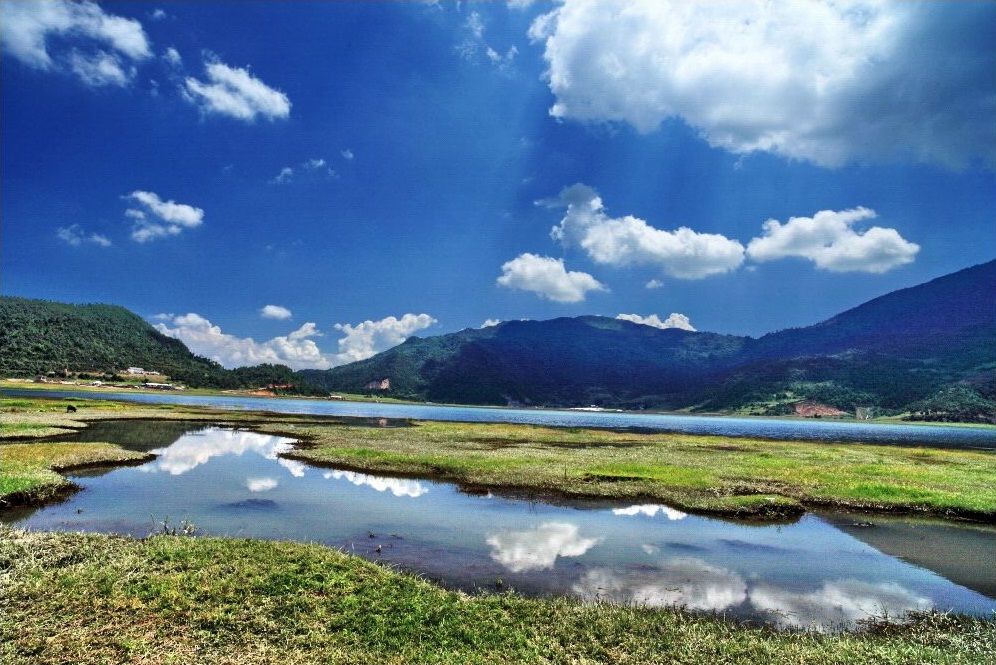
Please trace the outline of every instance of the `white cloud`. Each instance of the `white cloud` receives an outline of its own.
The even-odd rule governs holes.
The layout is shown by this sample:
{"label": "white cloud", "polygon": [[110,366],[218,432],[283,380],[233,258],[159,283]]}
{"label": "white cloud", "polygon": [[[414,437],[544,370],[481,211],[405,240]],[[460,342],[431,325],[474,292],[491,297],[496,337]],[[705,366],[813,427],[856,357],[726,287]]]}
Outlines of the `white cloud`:
{"label": "white cloud", "polygon": [[179,204],[172,201],[163,201],[156,193],[137,190],[122,198],[135,201],[143,205],[143,209],[127,209],[125,215],[134,220],[131,236],[133,240],[144,243],[155,239],[180,234],[184,229],[195,228],[203,224],[204,210],[185,204]]}
{"label": "white cloud", "polygon": [[85,243],[97,245],[101,247],[109,247],[113,243],[105,236],[94,233],[88,235],[79,224],[73,224],[68,227],[61,227],[57,229],[56,236],[62,241],[72,246],[80,246]]}
{"label": "white cloud", "polygon": [[645,288],[650,289],[658,289],[663,287],[663,282],[657,279],[651,279],[646,283]]}
{"label": "white cloud", "polygon": [[486,541],[492,548],[491,558],[515,573],[536,570],[543,570],[552,568],[558,557],[580,557],[600,542],[601,538],[585,538],[580,536],[579,529],[575,524],[550,522],[531,530],[518,532],[505,532],[489,536]]}
{"label": "white cloud", "polygon": [[288,309],[284,307],[276,305],[265,305],[260,311],[260,316],[267,319],[284,320],[292,318],[292,312]]}
{"label": "white cloud", "polygon": [[483,18],[477,11],[470,13],[463,27],[465,34],[464,40],[457,46],[457,50],[464,59],[472,62],[478,60],[481,54],[501,73],[508,74],[515,58],[518,54],[518,48],[513,44],[507,48],[503,54],[487,43],[485,37],[486,25]]}
{"label": "white cloud", "polygon": [[283,167],[277,176],[270,180],[270,184],[285,184],[291,181],[295,170],[291,167]]}
{"label": "white cloud", "polygon": [[996,7],[993,3],[827,2],[808,1],[668,2],[566,0],[562,5],[534,20],[529,37],[544,44],[548,84],[556,99],[549,114],[582,122],[626,122],[641,132],[653,131],[668,118],[682,118],[712,145],[740,154],[763,151],[834,167],[854,159],[912,159],[959,167],[979,157],[991,165],[996,157],[996,78],[992,77],[993,26]]}
{"label": "white cloud", "polygon": [[283,364],[295,369],[315,368],[328,370],[333,364],[322,353],[315,342],[310,338],[320,335],[315,324],[309,322],[285,336],[278,336],[263,342],[257,342],[251,338],[240,338],[223,332],[220,327],[213,324],[207,319],[195,313],[180,316],[160,315],[154,318],[162,320],[154,326],[162,333],[181,340],[195,353],[212,359],[226,367],[252,366],[264,363]]}
{"label": "white cloud", "polygon": [[261,116],[271,120],[285,118],[290,115],[291,103],[286,94],[270,87],[250,74],[248,69],[234,68],[218,61],[213,61],[206,64],[207,83],[191,77],[187,77],[183,90],[187,99],[205,112],[223,115],[250,122]]}
{"label": "white cloud", "polygon": [[342,364],[362,360],[400,344],[417,331],[427,328],[436,323],[436,319],[424,313],[418,315],[407,313],[400,318],[389,316],[378,321],[367,320],[356,325],[336,323],[333,328],[344,333],[345,337],[338,341],[339,353],[335,356],[336,364]]}
{"label": "white cloud", "polygon": [[497,280],[497,284],[505,287],[535,292],[543,297],[556,302],[571,303],[583,301],[589,291],[606,291],[606,287],[589,274],[576,271],[566,271],[563,260],[524,253],[516,258],[505,263],[501,268],[503,273]]}
{"label": "white cloud", "polygon": [[[0,36],[4,49],[21,61],[33,67],[44,70],[57,69],[65,65],[65,59],[75,53],[92,61],[95,50],[113,58],[120,56],[137,61],[149,57],[151,53],[150,45],[140,22],[105,13],[97,4],[90,2],[70,2],[61,0],[50,2],[0,2],[0,22],[4,23]],[[111,54],[105,49],[110,49],[116,53]]]}
{"label": "white cloud", "polygon": [[750,241],[746,252],[752,260],[761,262],[788,257],[800,257],[810,260],[819,268],[834,272],[861,272],[882,273],[913,261],[920,248],[917,244],[905,240],[894,228],[872,227],[862,232],[855,231],[853,227],[857,222],[877,217],[875,211],[862,207],[840,211],[819,211],[812,218],[793,217],[783,224],[772,218],[763,224],[763,235]]}
{"label": "white cloud", "polygon": [[341,155],[344,159],[349,160],[353,160],[355,156],[351,149],[348,148],[341,151]]}
{"label": "white cloud", "polygon": [[493,319],[489,318],[484,321],[480,328],[485,328],[492,327],[496,326],[502,322],[498,319]]}
{"label": "white cloud", "polygon": [[[300,167],[306,174],[315,174],[310,176],[312,179],[317,175],[324,175],[334,179],[338,177],[336,173],[332,168],[327,166],[327,161],[323,158],[312,158],[301,163]],[[294,181],[295,172],[295,168],[291,167],[283,167],[276,177],[268,181],[272,184],[286,184]]]}
{"label": "white cloud", "polygon": [[617,315],[617,319],[625,320],[640,324],[662,329],[668,329],[675,328],[690,331],[696,330],[691,324],[689,319],[686,315],[678,313],[671,313],[668,318],[662,321],[657,314],[652,314],[646,317],[636,314],[621,314]]}
{"label": "white cloud", "polygon": [[92,86],[114,85],[124,87],[131,81],[135,73],[135,67],[130,67],[126,70],[120,58],[113,54],[101,51],[91,55],[86,55],[74,51],[68,58],[70,69],[86,84]]}
{"label": "white cloud", "polygon": [[177,49],[173,47],[168,47],[164,53],[163,58],[173,67],[177,69],[181,68],[183,64],[183,61],[181,56]]}
{"label": "white cloud", "polygon": [[578,245],[596,262],[615,266],[646,265],[657,267],[671,276],[683,279],[698,279],[735,270],[741,265],[744,259],[744,248],[739,242],[718,234],[699,233],[685,227],[672,231],[665,231],[652,227],[643,220],[632,216],[613,218],[606,214],[601,198],[594,189],[582,184],[577,184],[564,189],[556,200],[542,202],[551,207],[566,207],[567,211],[560,224],[551,230],[551,237],[567,246]]}

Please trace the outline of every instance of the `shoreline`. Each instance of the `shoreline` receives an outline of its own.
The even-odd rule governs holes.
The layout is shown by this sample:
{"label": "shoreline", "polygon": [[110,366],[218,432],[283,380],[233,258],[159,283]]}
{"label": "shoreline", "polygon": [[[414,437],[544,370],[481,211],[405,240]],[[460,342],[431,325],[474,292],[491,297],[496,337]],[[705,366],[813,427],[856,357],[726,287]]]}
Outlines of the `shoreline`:
{"label": "shoreline", "polygon": [[[378,475],[415,478],[453,483],[470,492],[488,491],[556,500],[655,501],[689,513],[744,521],[796,519],[811,510],[846,510],[869,514],[918,515],[996,524],[996,489],[980,500],[978,482],[996,478],[996,463],[991,456],[972,451],[856,444],[833,444],[664,433],[655,434],[493,423],[457,423],[438,421],[408,421],[405,427],[372,427],[366,418],[213,409],[173,405],[143,405],[105,400],[80,401],[77,413],[64,413],[62,400],[39,399],[49,411],[20,413],[17,408],[7,409],[9,422],[0,438],[10,460],[16,461],[16,444],[61,443],[93,454],[92,444],[73,444],[70,440],[92,422],[103,420],[168,420],[241,427],[294,439],[294,449],[283,456],[320,467],[346,469]],[[53,483],[66,483],[56,469],[69,470],[76,464],[114,464],[128,455],[115,445],[100,458],[49,463],[44,470],[60,479],[39,484],[37,500],[22,491],[17,503],[44,503]],[[882,484],[878,473],[849,479],[846,465],[864,473],[870,465],[908,474],[910,487]],[[987,465],[979,472],[948,479],[931,474],[939,464],[953,472],[968,463]],[[874,482],[883,487],[881,496],[857,490]],[[776,466],[764,461],[774,455]],[[3,398],[17,405],[17,398]]]}
{"label": "shoreline", "polygon": [[720,412],[691,412],[687,410],[670,411],[662,410],[632,410],[609,408],[592,409],[588,407],[505,406],[499,405],[449,403],[407,400],[388,396],[376,397],[365,397],[358,395],[349,395],[341,399],[300,395],[260,395],[248,390],[188,389],[167,391],[153,389],[144,389],[139,385],[130,387],[114,386],[96,386],[73,383],[36,383],[28,379],[0,378],[0,390],[7,388],[14,390],[21,389],[41,392],[74,391],[83,393],[90,392],[124,392],[148,395],[181,394],[210,397],[236,397],[244,399],[272,399],[284,401],[296,400],[322,402],[341,402],[355,404],[389,404],[451,408],[467,408],[497,410],[516,410],[546,412],[592,412],[622,413],[634,416],[640,415],[770,421],[783,422],[810,422],[821,421],[853,424],[973,428],[996,431],[996,423],[955,422],[920,420],[905,420],[902,415],[882,416],[871,419],[858,419],[853,416],[826,416],[819,418],[790,415],[761,415]]}

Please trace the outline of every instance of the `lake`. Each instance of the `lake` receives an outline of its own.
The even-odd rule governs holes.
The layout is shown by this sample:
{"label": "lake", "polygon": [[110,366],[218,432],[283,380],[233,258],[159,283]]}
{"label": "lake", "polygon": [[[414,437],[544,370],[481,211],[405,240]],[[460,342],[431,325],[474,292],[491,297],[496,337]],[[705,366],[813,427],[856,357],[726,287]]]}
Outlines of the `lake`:
{"label": "lake", "polygon": [[30,529],[99,531],[140,536],[193,523],[198,534],[319,542],[426,577],[450,588],[499,591],[511,588],[529,595],[569,594],[590,600],[684,607],[769,622],[782,627],[837,629],[869,617],[932,608],[984,615],[996,611],[996,526],[838,514],[809,514],[792,524],[764,525],[696,517],[663,505],[580,502],[553,504],[493,495],[469,495],[452,485],[407,478],[393,478],[315,467],[280,457],[293,446],[290,439],[238,430],[181,423],[96,422],[84,433],[87,440],[103,440],[156,454],[155,460],[136,467],[91,469],[71,476],[84,489],[61,504],[4,513],[3,520]]}
{"label": "lake", "polygon": [[979,448],[996,450],[996,429],[980,427],[872,423],[849,421],[776,419],[752,417],[748,418],[672,415],[632,412],[590,411],[447,406],[434,405],[228,396],[224,395],[192,395],[180,393],[150,393],[106,391],[39,391],[3,389],[0,393],[13,396],[104,399],[159,404],[176,404],[226,409],[353,417],[405,418],[462,422],[502,422],[569,427],[627,429],[795,440],[845,441],[901,445],[927,445],[951,448]]}

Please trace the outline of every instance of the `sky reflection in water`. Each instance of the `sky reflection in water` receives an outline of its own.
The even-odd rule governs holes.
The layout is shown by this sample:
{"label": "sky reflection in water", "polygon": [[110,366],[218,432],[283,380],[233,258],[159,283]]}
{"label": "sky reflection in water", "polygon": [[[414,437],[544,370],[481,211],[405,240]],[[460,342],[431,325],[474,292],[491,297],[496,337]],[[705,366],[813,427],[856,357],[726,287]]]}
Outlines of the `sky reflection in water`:
{"label": "sky reflection in water", "polygon": [[[279,456],[292,448],[291,440],[239,430],[210,428],[181,435],[173,444],[154,449],[157,459],[143,466],[83,473],[76,480],[87,489],[67,501],[18,518],[28,528],[101,531],[146,536],[162,518],[192,521],[203,534],[318,541],[422,574],[446,585],[465,589],[508,587],[530,594],[575,594],[585,599],[659,606],[679,606],[771,621],[781,626],[831,628],[873,615],[896,615],[912,609],[937,608],[979,613],[996,611],[996,601],[935,574],[884,554],[812,514],[792,525],[756,526],[691,516],[666,506],[651,504],[612,507],[565,507],[493,496],[470,496],[449,485],[414,479],[380,477],[349,471],[321,469]],[[990,530],[986,543],[996,543],[996,530]]]}

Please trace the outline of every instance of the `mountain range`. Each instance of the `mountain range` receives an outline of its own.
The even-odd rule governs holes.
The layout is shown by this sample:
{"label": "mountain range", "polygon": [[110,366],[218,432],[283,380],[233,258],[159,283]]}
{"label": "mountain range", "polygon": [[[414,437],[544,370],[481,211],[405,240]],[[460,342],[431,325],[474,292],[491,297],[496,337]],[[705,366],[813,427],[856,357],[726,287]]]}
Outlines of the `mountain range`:
{"label": "mountain range", "polygon": [[563,406],[741,412],[772,415],[794,412],[800,403],[813,402],[848,413],[893,413],[916,407],[929,417],[932,401],[957,388],[964,397],[977,396],[988,410],[996,393],[996,260],[881,296],[815,325],[772,333],[758,338],[652,327],[623,320],[593,316],[537,321],[516,321],[429,338],[412,337],[400,345],[368,359],[324,371],[306,370],[298,373],[312,383],[331,391],[364,392],[389,380],[389,394],[410,399],[471,404]]}
{"label": "mountain range", "polygon": [[784,330],[756,338],[651,326],[595,315],[539,321],[514,321],[427,338],[414,337],[371,358],[326,370],[293,371],[281,364],[231,370],[193,353],[180,341],[162,334],[136,314],[113,305],[74,305],[0,296],[0,374],[7,376],[83,373],[113,374],[133,365],[153,368],[192,387],[249,388],[278,384],[301,394],[366,393],[414,400],[466,404],[680,410],[771,415],[796,413],[806,415],[911,413],[918,419],[996,421],[996,260],[890,293],[811,326]]}

